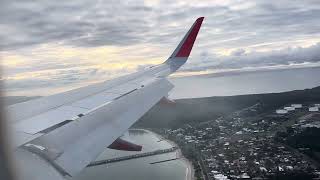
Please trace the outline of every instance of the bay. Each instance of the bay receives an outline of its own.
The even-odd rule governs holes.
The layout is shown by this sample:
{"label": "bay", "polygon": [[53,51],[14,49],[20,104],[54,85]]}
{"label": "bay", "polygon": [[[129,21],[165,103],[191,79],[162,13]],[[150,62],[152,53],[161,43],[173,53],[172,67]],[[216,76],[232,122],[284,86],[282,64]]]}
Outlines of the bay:
{"label": "bay", "polygon": [[[166,179],[171,180],[185,180],[186,178],[190,178],[191,169],[190,165],[184,158],[165,162],[161,163],[151,164],[149,163],[176,158],[178,155],[179,157],[178,151],[169,153],[146,157],[142,158],[134,159],[97,166],[88,167],[79,175],[74,179],[81,180],[151,180],[162,180]],[[143,146],[143,150],[140,152],[131,152],[114,150],[110,149],[106,149],[97,159],[98,160],[108,159],[118,157],[126,156],[139,153],[150,152],[155,150],[171,148],[173,144],[161,138],[155,134],[149,131],[143,131],[129,130],[122,138],[129,141]]]}

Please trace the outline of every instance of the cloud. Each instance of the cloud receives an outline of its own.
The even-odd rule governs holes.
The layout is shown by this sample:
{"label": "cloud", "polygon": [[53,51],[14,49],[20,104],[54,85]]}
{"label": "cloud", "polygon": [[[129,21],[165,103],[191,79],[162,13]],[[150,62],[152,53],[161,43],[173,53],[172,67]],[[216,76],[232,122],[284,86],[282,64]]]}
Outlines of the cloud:
{"label": "cloud", "polygon": [[86,0],[57,2],[48,0],[30,1],[5,0],[2,4],[0,14],[2,18],[0,27],[6,31],[0,31],[0,35],[3,39],[1,47],[11,49],[46,43],[57,42],[72,45],[85,47],[89,46],[114,45],[125,46],[140,43],[175,44],[195,17],[206,16],[205,25],[207,30],[202,33],[207,45],[212,48],[234,48],[240,46],[248,46],[265,42],[272,42],[288,40],[295,40],[299,38],[310,38],[319,34],[318,18],[320,14],[320,5],[314,1],[299,1],[295,3],[288,1],[273,2],[267,1],[245,1],[241,0],[233,1],[204,1],[196,3],[181,1],[158,1],[155,6],[142,1],[117,1],[113,0],[105,1],[101,0],[91,1]]}
{"label": "cloud", "polygon": [[124,1],[92,1],[82,0],[74,2],[68,1],[55,2],[46,0],[42,1],[3,1],[0,15],[3,17],[0,26],[11,31],[1,32],[1,36],[6,38],[2,46],[9,49],[50,42],[57,42],[81,46],[95,46],[112,44],[121,45],[125,45],[137,43],[141,40],[140,35],[148,29],[148,23],[145,23],[144,12],[150,11],[150,8],[142,6],[142,3],[134,3],[128,4]]}
{"label": "cloud", "polygon": [[244,54],[245,54],[245,50],[243,49],[238,49],[234,51],[230,54],[233,56],[240,56]]}
{"label": "cloud", "polygon": [[192,0],[155,0],[151,1],[137,0],[126,0],[122,1],[112,0],[98,0],[58,1],[42,0],[34,1],[2,0],[0,10],[0,46],[5,78],[10,81],[9,91],[15,88],[43,86],[49,87],[57,85],[82,83],[89,81],[104,80],[112,75],[117,76],[143,68],[148,65],[164,61],[171,53],[192,23],[198,16],[206,16],[205,20],[189,61],[182,71],[192,71],[212,69],[224,69],[284,65],[289,65],[293,63],[318,62],[320,35],[320,25],[318,21],[320,14],[320,2],[313,0],[300,1],[284,0],[279,1],[259,0],[204,0],[196,2]]}
{"label": "cloud", "polygon": [[202,57],[197,61],[188,63],[185,67],[183,67],[182,71],[198,71],[211,70],[238,69],[250,67],[262,67],[284,65],[291,65],[307,63],[315,63],[320,62],[320,43],[304,48],[300,47],[292,48],[287,48],[279,50],[270,51],[264,52],[250,52],[246,53],[244,49],[238,49],[232,52],[231,55],[225,56],[218,56],[214,54],[208,52],[202,53]]}

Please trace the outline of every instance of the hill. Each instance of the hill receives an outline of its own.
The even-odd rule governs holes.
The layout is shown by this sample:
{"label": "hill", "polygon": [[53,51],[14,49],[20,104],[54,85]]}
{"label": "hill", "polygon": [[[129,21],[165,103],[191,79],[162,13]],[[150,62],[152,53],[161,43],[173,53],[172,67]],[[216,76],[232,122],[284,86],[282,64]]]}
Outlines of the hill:
{"label": "hill", "polygon": [[274,111],[275,109],[290,103],[305,103],[320,102],[320,86],[315,88],[302,90],[298,90],[280,93],[258,94],[244,95],[234,96],[212,97],[185,99],[176,100],[176,105],[165,105],[159,103],[148,112],[134,125],[135,127],[152,128],[175,128],[187,123],[191,124],[214,119],[220,116],[228,115],[233,112],[258,103],[262,104],[263,111]]}

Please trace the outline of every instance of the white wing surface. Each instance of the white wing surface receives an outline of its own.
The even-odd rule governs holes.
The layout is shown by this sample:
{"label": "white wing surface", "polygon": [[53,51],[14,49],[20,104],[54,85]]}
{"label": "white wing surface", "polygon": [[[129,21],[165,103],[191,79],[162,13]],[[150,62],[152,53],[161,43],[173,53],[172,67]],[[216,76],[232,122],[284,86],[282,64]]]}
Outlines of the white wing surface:
{"label": "white wing surface", "polygon": [[73,176],[77,174],[101,153],[107,146],[111,144],[120,136],[152,107],[164,97],[166,96],[173,86],[165,77],[177,70],[180,66],[184,64],[188,58],[203,20],[203,17],[197,19],[171,56],[162,64],[152,67],[148,69],[115,79],[62,93],[29,101],[9,106],[6,110],[13,130],[13,150],[19,153],[22,149],[42,158],[63,176]]}

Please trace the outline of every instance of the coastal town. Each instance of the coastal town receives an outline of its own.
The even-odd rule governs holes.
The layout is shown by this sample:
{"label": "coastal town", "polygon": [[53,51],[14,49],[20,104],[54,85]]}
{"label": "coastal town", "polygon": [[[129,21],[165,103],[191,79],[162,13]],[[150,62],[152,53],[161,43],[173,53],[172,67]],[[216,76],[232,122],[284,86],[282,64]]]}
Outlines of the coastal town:
{"label": "coastal town", "polygon": [[[187,124],[177,129],[162,129],[161,134],[179,145],[184,156],[192,162],[195,172],[195,179],[211,180],[212,179],[289,179],[320,179],[319,155],[317,152],[318,145],[314,147],[306,143],[314,137],[319,136],[319,129],[320,125],[319,121],[320,115],[319,110],[320,104],[290,104],[268,112],[263,111],[263,105],[259,103],[233,113],[227,116],[220,117],[209,121],[196,124]],[[310,137],[303,134],[310,131],[317,134],[312,134],[308,141],[299,142],[300,137]]]}

